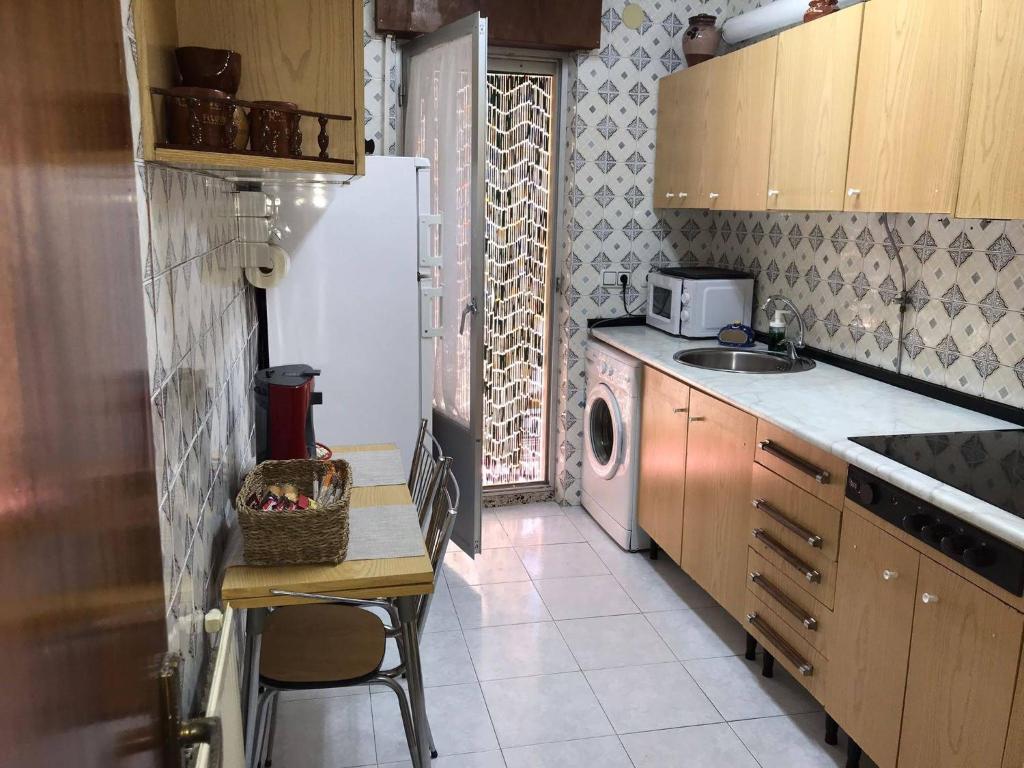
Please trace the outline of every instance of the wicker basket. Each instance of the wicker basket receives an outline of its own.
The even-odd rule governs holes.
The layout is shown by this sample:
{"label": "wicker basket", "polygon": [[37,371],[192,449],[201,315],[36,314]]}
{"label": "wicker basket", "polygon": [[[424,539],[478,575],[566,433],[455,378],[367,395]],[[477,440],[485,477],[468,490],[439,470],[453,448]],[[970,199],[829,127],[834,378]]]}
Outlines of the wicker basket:
{"label": "wicker basket", "polygon": [[[250,565],[336,564],[345,559],[349,537],[349,506],[352,483],[351,466],[344,460],[322,461],[300,460],[264,461],[247,476],[236,498],[236,507],[244,541],[245,562]],[[246,501],[254,495],[262,499],[270,485],[292,484],[303,494],[312,496],[314,483],[325,476],[329,463],[335,467],[335,475],[330,486],[341,490],[338,502],[315,509],[280,511],[265,511],[251,508]]]}

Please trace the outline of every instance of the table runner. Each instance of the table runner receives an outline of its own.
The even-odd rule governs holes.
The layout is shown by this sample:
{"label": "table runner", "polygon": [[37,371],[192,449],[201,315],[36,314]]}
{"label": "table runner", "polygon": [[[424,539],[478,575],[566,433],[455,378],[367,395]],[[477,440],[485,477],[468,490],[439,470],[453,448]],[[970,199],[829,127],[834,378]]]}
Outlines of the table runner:
{"label": "table runner", "polygon": [[416,508],[410,504],[355,508],[350,510],[350,532],[346,560],[382,559],[419,556],[425,554],[424,538],[419,525]]}
{"label": "table runner", "polygon": [[377,451],[357,451],[336,453],[334,457],[343,459],[349,463],[352,469],[353,477],[353,487],[363,487],[389,485],[401,485],[406,483],[408,478],[404,468],[400,452],[396,449]]}

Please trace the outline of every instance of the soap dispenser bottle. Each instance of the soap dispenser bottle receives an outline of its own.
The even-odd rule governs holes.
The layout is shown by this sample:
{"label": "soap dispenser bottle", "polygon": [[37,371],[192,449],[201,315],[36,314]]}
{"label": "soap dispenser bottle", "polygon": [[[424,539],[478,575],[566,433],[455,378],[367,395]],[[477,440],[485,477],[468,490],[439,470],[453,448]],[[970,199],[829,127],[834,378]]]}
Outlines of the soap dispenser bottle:
{"label": "soap dispenser bottle", "polygon": [[789,312],[776,309],[769,325],[768,342],[769,350],[775,352],[784,351],[787,334],[788,318]]}

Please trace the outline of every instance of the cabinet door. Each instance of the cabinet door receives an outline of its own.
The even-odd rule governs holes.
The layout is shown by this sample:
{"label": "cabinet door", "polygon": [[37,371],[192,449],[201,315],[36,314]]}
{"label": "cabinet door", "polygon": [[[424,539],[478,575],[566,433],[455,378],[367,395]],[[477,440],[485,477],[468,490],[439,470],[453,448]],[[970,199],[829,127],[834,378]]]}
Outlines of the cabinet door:
{"label": "cabinet door", "polygon": [[640,448],[638,503],[638,519],[641,526],[673,561],[680,563],[682,537],[688,419],[689,387],[651,368],[646,368],[644,378]]}
{"label": "cabinet door", "polygon": [[747,541],[750,535],[751,470],[756,429],[756,418],[695,390],[690,395],[690,418],[687,453],[681,566],[738,620],[745,621],[744,607],[747,573]]}
{"label": "cabinet door", "polygon": [[845,201],[847,165],[864,5],[858,5],[809,24],[786,31],[779,36],[767,205],[769,210],[842,210]]}
{"label": "cabinet door", "polygon": [[945,768],[1001,765],[1024,629],[1024,617],[978,587],[925,557],[921,560],[899,760],[900,768]]}
{"label": "cabinet door", "polygon": [[699,196],[703,202],[701,207],[724,210],[765,210],[765,192],[767,183],[772,130],[772,112],[778,39],[774,38],[702,64],[708,71],[707,132],[704,145],[705,151]]}
{"label": "cabinet door", "polygon": [[846,200],[846,211],[915,211],[953,213],[956,203],[978,32],[981,0],[872,0],[865,6],[847,183],[852,193]]}
{"label": "cabinet door", "polygon": [[700,178],[705,126],[705,107],[708,79],[704,68],[691,68],[663,78],[659,82],[657,137],[655,165],[655,207],[673,208],[694,207],[698,201],[696,195]]}
{"label": "cabinet door", "polygon": [[920,556],[916,551],[847,509],[843,521],[833,631],[830,641],[830,679],[827,707],[834,718],[881,768],[894,768],[897,759]]}
{"label": "cabinet door", "polygon": [[1024,4],[1017,0],[983,0],[978,47],[957,212],[960,217],[987,218],[1024,218],[1024,164],[1019,160],[1024,154],[1024,131],[1019,130],[1024,121],[1024,90],[1021,86],[1020,75],[1024,70],[1024,46],[1020,46],[1020,36],[1024,28]]}

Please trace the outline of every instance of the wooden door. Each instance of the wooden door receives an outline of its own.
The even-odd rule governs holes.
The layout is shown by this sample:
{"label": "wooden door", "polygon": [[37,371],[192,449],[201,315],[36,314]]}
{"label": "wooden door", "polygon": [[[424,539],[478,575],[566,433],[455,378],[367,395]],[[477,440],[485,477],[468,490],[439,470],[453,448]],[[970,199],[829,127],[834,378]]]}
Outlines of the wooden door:
{"label": "wooden door", "polygon": [[687,386],[648,366],[644,373],[638,495],[638,518],[640,525],[672,560],[679,564],[681,556],[688,420],[689,390]]}
{"label": "wooden door", "polygon": [[0,356],[4,361],[0,375],[0,588],[0,656],[4,661],[4,690],[0,700],[0,764],[6,768],[160,766],[157,671],[166,643],[159,524],[154,479],[138,217],[118,0],[54,0],[43,3],[0,3],[0,67],[6,87],[0,150]]}
{"label": "wooden door", "polygon": [[731,156],[727,165],[727,179],[723,197],[718,207],[727,210],[757,211],[765,209],[773,128],[772,119],[776,74],[778,38],[775,37],[731,54],[729,58],[735,58],[734,71],[737,81],[734,106]]}
{"label": "wooden door", "polygon": [[953,213],[956,203],[977,40],[981,0],[870,0],[865,9],[847,180],[846,211],[888,211]]}
{"label": "wooden door", "polygon": [[708,87],[708,69],[695,66],[659,80],[658,123],[655,168],[655,207],[676,208],[701,208],[701,201],[698,197],[706,126],[705,106]]}
{"label": "wooden door", "polygon": [[747,542],[750,536],[751,482],[756,424],[755,417],[693,389],[690,396],[690,418],[687,452],[681,566],[737,619],[743,621],[747,573]]}
{"label": "wooden door", "polygon": [[983,0],[970,110],[957,209],[957,216],[977,218],[1024,218],[1024,142],[1024,91],[1019,77],[1024,70],[1024,48],[1020,44],[1020,36],[1024,28],[1024,4],[1016,0]]}
{"label": "wooden door", "polygon": [[768,210],[842,210],[845,201],[847,165],[864,5],[857,5],[809,24],[786,31],[779,35],[767,204]]}
{"label": "wooden door", "polygon": [[1013,685],[1020,658],[1024,616],[971,583],[923,556],[919,575],[899,760],[900,768],[949,768],[964,766],[999,766],[1002,760],[1013,696]]}
{"label": "wooden door", "polygon": [[915,550],[848,510],[844,515],[833,626],[830,641],[830,684],[826,705],[830,713],[881,768],[894,768],[897,759],[920,556]]}
{"label": "wooden door", "polygon": [[734,53],[704,62],[695,68],[704,70],[707,93],[704,109],[704,122],[702,158],[697,193],[694,199],[688,201],[687,207],[728,210],[727,199],[732,171],[732,160],[735,149],[737,128],[736,106],[738,102],[739,76],[738,54]]}

